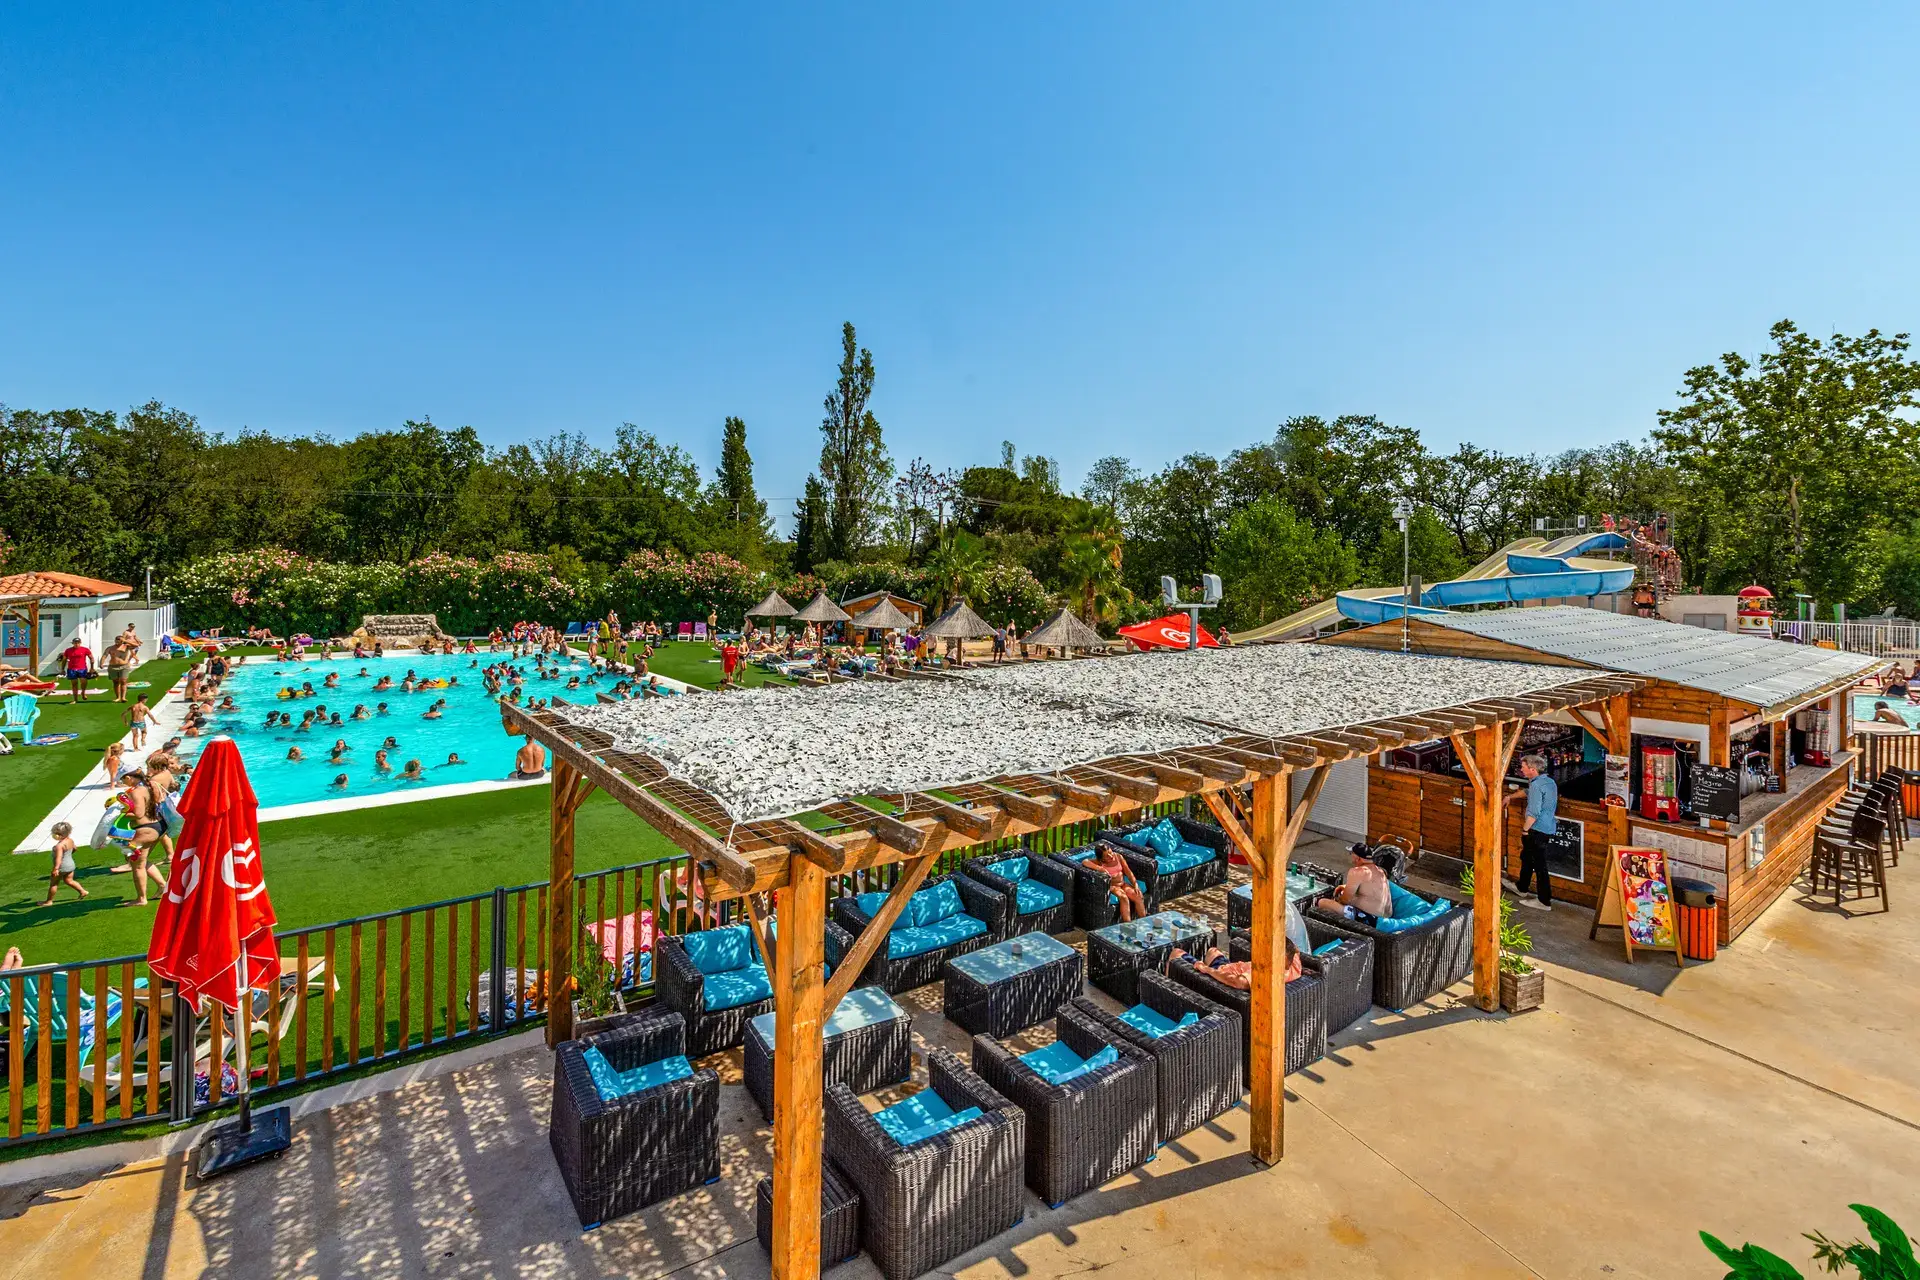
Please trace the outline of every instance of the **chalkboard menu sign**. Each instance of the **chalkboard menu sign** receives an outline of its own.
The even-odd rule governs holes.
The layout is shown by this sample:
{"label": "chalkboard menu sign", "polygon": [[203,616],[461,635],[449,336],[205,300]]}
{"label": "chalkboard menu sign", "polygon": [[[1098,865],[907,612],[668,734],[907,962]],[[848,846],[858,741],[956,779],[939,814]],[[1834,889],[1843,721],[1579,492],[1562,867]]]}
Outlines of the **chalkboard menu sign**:
{"label": "chalkboard menu sign", "polygon": [[1737,769],[1713,765],[1696,761],[1691,768],[1692,807],[1695,815],[1722,819],[1732,822],[1739,822],[1740,774]]}

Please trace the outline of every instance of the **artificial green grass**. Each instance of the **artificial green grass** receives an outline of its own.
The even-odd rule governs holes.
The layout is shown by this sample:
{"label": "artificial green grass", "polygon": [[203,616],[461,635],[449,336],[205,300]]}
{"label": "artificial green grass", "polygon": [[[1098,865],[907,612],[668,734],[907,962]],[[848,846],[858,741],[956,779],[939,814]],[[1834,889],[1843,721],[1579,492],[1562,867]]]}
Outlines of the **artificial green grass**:
{"label": "artificial green grass", "polygon": [[[649,671],[709,689],[716,689],[722,679],[717,648],[705,642],[666,641],[658,647],[649,662]],[[743,662],[739,673],[738,686],[750,688],[765,685],[789,685],[794,682]]]}

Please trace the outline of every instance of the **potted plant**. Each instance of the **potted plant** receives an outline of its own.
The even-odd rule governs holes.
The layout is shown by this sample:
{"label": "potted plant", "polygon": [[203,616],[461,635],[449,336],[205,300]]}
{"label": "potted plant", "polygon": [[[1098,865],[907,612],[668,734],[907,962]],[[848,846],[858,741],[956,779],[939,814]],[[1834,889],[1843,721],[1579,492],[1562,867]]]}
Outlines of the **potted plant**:
{"label": "potted plant", "polygon": [[[1539,1008],[1544,1002],[1544,972],[1531,962],[1532,940],[1527,928],[1516,919],[1515,902],[1503,894],[1499,900],[1498,946],[1499,950],[1499,998],[1502,1009],[1511,1014]],[[1474,894],[1473,868],[1469,866],[1462,871],[1460,879],[1461,891],[1466,900],[1471,901]]]}
{"label": "potted plant", "polygon": [[582,928],[582,945],[576,948],[573,976],[574,1034],[576,1038],[607,1029],[620,1021],[627,1011],[612,968]]}

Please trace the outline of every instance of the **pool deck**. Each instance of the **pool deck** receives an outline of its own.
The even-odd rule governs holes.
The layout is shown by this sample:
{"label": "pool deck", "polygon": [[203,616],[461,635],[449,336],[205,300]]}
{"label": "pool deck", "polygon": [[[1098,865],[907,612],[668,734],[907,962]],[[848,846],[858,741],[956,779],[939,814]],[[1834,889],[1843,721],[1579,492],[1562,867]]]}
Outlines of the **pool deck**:
{"label": "pool deck", "polygon": [[[1626,964],[1618,947],[1587,942],[1585,910],[1530,917],[1549,976],[1546,1007],[1514,1018],[1477,1012],[1462,985],[1403,1015],[1380,1011],[1334,1040],[1326,1059],[1289,1078],[1286,1160],[1262,1169],[1247,1156],[1244,1106],[1167,1145],[1151,1163],[1053,1211],[1030,1197],[1020,1225],[938,1270],[939,1275],[1043,1280],[1098,1271],[1117,1277],[1316,1276],[1701,1278],[1721,1274],[1696,1232],[1764,1244],[1813,1274],[1803,1230],[1858,1238],[1849,1201],[1880,1206],[1911,1231],[1920,1221],[1920,1093],[1910,1051],[1920,998],[1909,978],[1920,955],[1920,914],[1827,911],[1787,894],[1712,964]],[[201,1186],[187,1176],[185,1154],[146,1155],[104,1173],[51,1175],[0,1190],[0,1275],[46,1277],[622,1276],[698,1280],[770,1274],[753,1234],[753,1182],[769,1168],[769,1129],[739,1084],[739,1051],[710,1060],[722,1070],[721,1181],[586,1233],[579,1229],[546,1142],[552,1058],[534,1046],[301,1118],[286,1158]],[[937,984],[901,997],[914,1016],[916,1047],[964,1047],[967,1038],[942,1018]],[[878,1275],[864,1255],[831,1273],[845,1280]]]}

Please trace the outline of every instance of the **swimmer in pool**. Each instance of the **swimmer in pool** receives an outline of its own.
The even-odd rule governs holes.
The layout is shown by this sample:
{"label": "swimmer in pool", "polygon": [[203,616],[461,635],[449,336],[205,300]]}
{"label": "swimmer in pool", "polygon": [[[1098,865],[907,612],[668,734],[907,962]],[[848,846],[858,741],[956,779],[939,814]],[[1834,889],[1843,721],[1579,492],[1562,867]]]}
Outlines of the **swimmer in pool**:
{"label": "swimmer in pool", "polygon": [[397,739],[393,736],[388,736],[382,744],[382,749],[387,750],[396,750],[399,746]]}
{"label": "swimmer in pool", "polygon": [[399,780],[422,780],[424,776],[422,764],[417,758],[408,761],[403,771],[399,776]]}
{"label": "swimmer in pool", "polygon": [[344,724],[341,714],[337,711],[331,714],[328,722],[330,727],[340,727]]}
{"label": "swimmer in pool", "polygon": [[390,709],[387,703],[383,701],[378,703],[375,714],[382,716],[390,714]]}
{"label": "swimmer in pool", "polygon": [[330,789],[339,790],[343,790],[347,788],[348,784],[348,775],[344,773],[337,774],[330,785]]}
{"label": "swimmer in pool", "polygon": [[357,704],[350,718],[356,721],[362,721],[370,718],[371,714],[365,704]]}
{"label": "swimmer in pool", "polygon": [[376,772],[385,774],[392,772],[392,767],[388,759],[388,754],[386,750],[377,750],[374,759],[374,765]]}
{"label": "swimmer in pool", "polygon": [[306,759],[298,746],[295,746],[290,748],[285,759],[290,762],[300,762]]}
{"label": "swimmer in pool", "polygon": [[442,767],[459,766],[465,765],[467,762],[460,758],[457,752],[452,752],[449,756],[445,763]]}
{"label": "swimmer in pool", "polygon": [[437,703],[429,707],[427,711],[423,713],[422,718],[428,720],[435,720],[443,718],[443,712]]}
{"label": "swimmer in pool", "polygon": [[330,763],[338,764],[351,749],[344,739],[337,739],[330,752]]}

